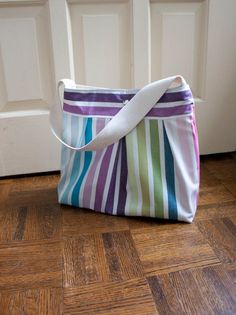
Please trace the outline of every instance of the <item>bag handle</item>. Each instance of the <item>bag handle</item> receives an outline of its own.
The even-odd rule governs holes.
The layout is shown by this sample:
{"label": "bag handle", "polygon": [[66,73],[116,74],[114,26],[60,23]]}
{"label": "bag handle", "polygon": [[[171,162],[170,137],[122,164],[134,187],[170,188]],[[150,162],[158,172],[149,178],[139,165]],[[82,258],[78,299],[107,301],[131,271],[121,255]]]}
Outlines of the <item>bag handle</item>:
{"label": "bag handle", "polygon": [[[132,131],[158,101],[169,87],[175,82],[182,86],[187,85],[182,76],[177,75],[153,82],[147,85],[137,92],[137,93],[106,125],[89,143],[80,147],[71,146],[62,140],[62,118],[63,110],[64,88],[73,88],[78,87],[73,80],[66,79],[60,80],[57,88],[59,100],[56,101],[50,112],[50,120],[52,132],[61,143],[72,150],[81,151],[94,151],[102,149],[118,141]],[[62,93],[60,97],[60,88],[63,87]],[[87,86],[81,86],[79,87],[90,88]]]}

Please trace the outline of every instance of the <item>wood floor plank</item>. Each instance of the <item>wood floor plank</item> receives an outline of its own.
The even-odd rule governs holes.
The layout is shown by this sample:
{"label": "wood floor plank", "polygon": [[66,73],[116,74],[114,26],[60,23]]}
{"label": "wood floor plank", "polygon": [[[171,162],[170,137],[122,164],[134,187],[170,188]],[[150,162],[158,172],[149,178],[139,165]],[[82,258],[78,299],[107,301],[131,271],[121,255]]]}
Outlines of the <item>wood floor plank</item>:
{"label": "wood floor plank", "polygon": [[192,315],[205,314],[209,315],[218,314],[235,314],[236,310],[235,291],[232,284],[221,264],[217,266],[211,266],[189,270],[183,270],[168,274],[150,277],[148,278],[148,282],[151,289],[158,312],[159,315],[186,314]]}
{"label": "wood floor plank", "polygon": [[86,284],[125,280],[142,276],[143,274],[142,267],[129,231],[99,234],[81,235],[75,239],[69,239],[64,242],[64,287],[72,287]]}
{"label": "wood floor plank", "polygon": [[196,212],[196,216],[194,220],[194,224],[195,223],[202,220],[209,220],[217,218],[230,217],[234,216],[236,212],[236,201],[231,201],[223,204],[215,204],[199,206]]}
{"label": "wood floor plank", "polygon": [[14,208],[8,208],[2,207],[1,211],[0,212],[0,243],[11,242],[14,238],[15,231],[18,224],[18,214],[20,210],[21,209],[16,207]]}
{"label": "wood floor plank", "polygon": [[51,239],[60,239],[62,230],[62,214],[61,209],[59,205],[54,205],[46,204],[44,205],[40,205],[28,207],[28,214],[26,220],[24,235],[23,240]]}
{"label": "wood floor plank", "polygon": [[222,185],[215,187],[205,188],[204,191],[200,191],[199,198],[199,203],[197,203],[201,206],[202,205],[221,204],[232,201],[236,201],[236,197],[232,194]]}
{"label": "wood floor plank", "polygon": [[128,230],[129,228],[127,221],[127,218],[123,217],[117,217],[94,212],[94,211],[76,208],[68,207],[63,207],[63,237],[65,238],[76,237],[81,234],[100,233],[112,232],[117,231],[124,230]]}
{"label": "wood floor plank", "polygon": [[54,174],[56,175],[49,174],[51,175],[47,175],[41,176],[39,175],[35,176],[23,177],[19,178],[15,178],[11,180],[11,184],[9,185],[12,193],[18,193],[31,190],[31,191],[40,190],[44,190],[45,188],[49,189],[56,188],[59,180],[59,174]]}
{"label": "wood floor plank", "polygon": [[166,225],[160,226],[155,229],[143,229],[131,230],[134,241],[141,261],[146,275],[153,275],[171,272],[179,270],[212,264],[218,264],[219,260],[212,249],[194,224],[189,225],[187,224],[173,224],[171,225]]}
{"label": "wood floor plank", "polygon": [[29,242],[27,241],[12,245],[6,244],[0,245],[0,290],[16,290],[24,288],[47,287],[62,287],[62,247],[60,242],[52,241],[41,241]]}
{"label": "wood floor plank", "polygon": [[61,213],[61,209],[59,205],[49,205],[45,205],[25,206],[20,206],[16,208],[7,208],[3,211],[0,211],[0,244],[7,242],[25,240],[50,239],[60,239],[61,235],[62,225]]}
{"label": "wood floor plank", "polygon": [[236,195],[236,179],[230,180],[230,179],[228,180],[223,180],[223,184],[235,197]]}
{"label": "wood floor plank", "polygon": [[0,181],[0,210],[1,212],[4,208],[4,205],[6,201],[7,201],[9,197],[10,187],[12,180],[7,180],[3,181],[4,180]]}
{"label": "wood floor plank", "polygon": [[147,283],[144,279],[132,279],[126,281],[102,284],[93,284],[76,288],[66,288],[64,292],[64,315],[78,315],[76,314],[85,315],[119,315],[123,314],[128,315],[153,315],[157,314],[156,308],[152,298],[150,290]]}
{"label": "wood floor plank", "polygon": [[198,285],[199,289],[210,307],[214,315],[215,314],[236,314],[236,287],[228,276],[223,267],[223,265],[219,265],[217,266],[211,266],[201,269],[193,270],[192,273]]}
{"label": "wood floor plank", "polygon": [[64,261],[64,287],[72,287],[84,285],[91,283],[95,283],[99,282],[108,281],[109,277],[108,272],[106,268],[106,261],[102,238],[101,234],[95,234],[91,235],[81,235],[75,239],[71,239],[64,241],[63,259]]}
{"label": "wood floor plank", "polygon": [[155,228],[159,225],[162,225],[169,224],[171,223],[165,220],[152,218],[144,217],[129,217],[128,220],[128,224],[130,229],[138,229]]}
{"label": "wood floor plank", "polygon": [[200,188],[202,192],[205,188],[214,187],[221,185],[221,181],[214,176],[207,168],[204,164],[201,164],[201,166],[200,173],[201,171],[200,178]]}
{"label": "wood floor plank", "polygon": [[44,189],[41,189],[31,190],[29,186],[29,190],[25,190],[20,192],[17,191],[9,192],[9,197],[5,203],[5,207],[9,208],[18,206],[19,207],[30,206],[41,205],[45,205],[49,204],[53,206],[59,205],[58,204],[57,192],[56,188],[47,188],[45,185]]}
{"label": "wood floor plank", "polygon": [[214,219],[206,221],[200,221],[196,223],[199,229],[214,250],[215,253],[222,263],[231,263],[235,262],[236,258],[236,227],[232,221],[228,218],[217,218],[219,219]]}
{"label": "wood floor plank", "polygon": [[[122,232],[106,233],[102,235],[106,257],[106,258],[110,273],[111,280],[124,280],[143,276],[143,271],[140,260],[137,253],[132,237],[129,231]],[[119,271],[117,275],[117,265],[121,266],[118,269]]]}
{"label": "wood floor plank", "polygon": [[31,289],[24,291],[10,292],[0,293],[0,315],[20,315],[22,314],[27,315],[63,315],[63,293],[61,288],[56,288],[43,289]]}
{"label": "wood floor plank", "polygon": [[234,153],[228,153],[230,154],[225,154],[221,156],[220,155],[213,157],[215,156],[209,156],[209,157],[204,163],[205,167],[218,179],[223,181],[225,180],[229,180],[236,179],[236,154]]}
{"label": "wood floor plank", "polygon": [[158,314],[162,315],[174,315],[178,314],[179,315],[183,315],[184,311],[182,305],[181,300],[179,300],[175,292],[169,277],[169,274],[164,274],[160,276],[152,276],[147,278],[148,283],[152,293],[158,312]]}
{"label": "wood floor plank", "polygon": [[230,264],[229,263],[227,264],[223,264],[224,268],[224,269],[228,275],[228,276],[235,285],[236,285],[236,262]]}
{"label": "wood floor plank", "polygon": [[169,277],[178,299],[180,300],[183,307],[184,313],[190,315],[207,314],[211,315],[215,314],[211,310],[207,302],[204,298],[203,291],[199,290],[198,286],[192,274],[191,270],[186,270],[182,271],[169,274]]}

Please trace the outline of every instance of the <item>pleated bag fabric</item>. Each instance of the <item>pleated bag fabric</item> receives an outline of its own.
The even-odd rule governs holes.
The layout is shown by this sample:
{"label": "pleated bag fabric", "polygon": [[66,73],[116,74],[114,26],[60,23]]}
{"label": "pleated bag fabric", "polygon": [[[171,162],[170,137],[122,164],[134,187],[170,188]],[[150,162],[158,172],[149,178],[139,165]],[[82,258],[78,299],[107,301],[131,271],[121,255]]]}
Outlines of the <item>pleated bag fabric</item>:
{"label": "pleated bag fabric", "polygon": [[[62,80],[58,83],[62,93],[61,99],[62,105],[56,103],[51,112],[51,120],[53,132],[62,143],[61,164],[61,176],[58,188],[58,194],[60,203],[114,215],[139,216],[151,217],[192,222],[196,211],[199,191],[199,158],[198,139],[194,111],[194,101],[190,88],[181,76],[174,76],[148,85],[140,90],[108,89],[76,85],[72,80]],[[172,82],[181,82],[179,86],[170,89]]]}

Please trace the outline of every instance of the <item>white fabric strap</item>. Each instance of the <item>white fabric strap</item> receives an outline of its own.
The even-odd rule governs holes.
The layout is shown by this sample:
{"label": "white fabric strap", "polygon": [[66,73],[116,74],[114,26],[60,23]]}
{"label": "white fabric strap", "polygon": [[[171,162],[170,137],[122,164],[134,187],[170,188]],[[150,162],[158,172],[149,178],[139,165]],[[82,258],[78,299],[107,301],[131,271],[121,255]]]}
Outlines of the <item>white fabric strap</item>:
{"label": "white fabric strap", "polygon": [[74,81],[67,79],[60,80],[58,84],[58,96],[59,98],[55,103],[50,112],[50,116],[51,128],[54,134],[62,144],[71,149],[78,151],[94,151],[102,149],[118,141],[132,131],[158,101],[166,91],[174,82],[182,85],[186,85],[186,83],[182,76],[173,76],[148,84],[140,90],[137,93],[107,124],[88,144],[78,147],[71,146],[64,142],[62,138],[62,118],[63,110],[64,88],[76,88],[81,87],[90,89],[89,87],[76,85]]}

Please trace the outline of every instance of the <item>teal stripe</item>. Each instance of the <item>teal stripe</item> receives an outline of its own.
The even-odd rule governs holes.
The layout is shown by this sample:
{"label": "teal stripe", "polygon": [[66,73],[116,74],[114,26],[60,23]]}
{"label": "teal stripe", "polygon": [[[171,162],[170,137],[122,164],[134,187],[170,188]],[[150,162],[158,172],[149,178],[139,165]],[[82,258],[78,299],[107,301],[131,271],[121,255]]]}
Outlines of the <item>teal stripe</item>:
{"label": "teal stripe", "polygon": [[[71,204],[75,206],[79,206],[79,194],[81,186],[81,185],[90,165],[92,158],[92,152],[90,151],[86,151],[81,153],[82,154],[84,154],[84,165],[80,176],[73,190],[71,200]],[[87,120],[87,124],[85,132],[85,144],[86,144],[92,140],[92,118],[88,118]]]}
{"label": "teal stripe", "polygon": [[165,154],[165,167],[166,177],[168,196],[168,203],[169,219],[177,220],[178,218],[177,211],[177,207],[175,189],[175,182],[174,167],[174,163],[173,156],[168,138],[166,133],[166,129],[163,123],[164,142]]}
{"label": "teal stripe", "polygon": [[[70,150],[71,152],[71,156],[69,156],[69,159],[74,162],[73,163],[70,179],[64,192],[60,198],[60,202],[66,204],[70,204],[69,195],[70,192],[78,176],[78,172],[80,168],[81,156],[81,152],[77,152]],[[83,119],[83,122],[82,135],[81,139],[77,139],[77,144],[75,141],[76,135],[78,135],[79,126],[78,125],[78,121],[77,117],[72,117],[72,123],[71,121],[72,127],[72,143],[75,145],[81,145],[83,144],[81,140],[84,134],[84,131],[86,127],[87,122],[87,118]],[[70,167],[69,163],[68,165],[68,169]]]}

